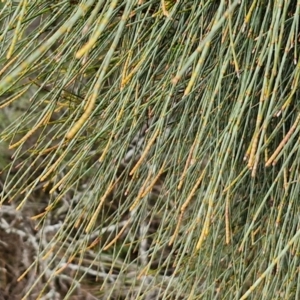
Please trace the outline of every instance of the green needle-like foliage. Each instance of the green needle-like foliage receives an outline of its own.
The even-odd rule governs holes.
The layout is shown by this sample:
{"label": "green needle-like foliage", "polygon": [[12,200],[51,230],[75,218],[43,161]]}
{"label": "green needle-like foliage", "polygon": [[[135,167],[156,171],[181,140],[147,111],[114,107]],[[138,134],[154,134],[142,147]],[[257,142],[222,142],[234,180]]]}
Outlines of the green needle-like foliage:
{"label": "green needle-like foliage", "polygon": [[299,249],[300,227],[299,181],[300,157],[299,137],[300,121],[299,99],[300,53],[300,1],[228,0],[215,1],[189,0],[18,0],[6,0],[0,4],[0,84],[1,108],[6,109],[26,100],[26,111],[3,129],[1,138],[14,152],[10,163],[3,171],[4,177],[0,205],[14,204],[18,210],[28,210],[28,202],[36,231],[37,251],[32,263],[18,280],[31,282],[23,292],[24,299],[50,299],[59,283],[67,280],[67,291],[61,298],[68,299],[80,288],[93,289],[94,299],[300,299]]}

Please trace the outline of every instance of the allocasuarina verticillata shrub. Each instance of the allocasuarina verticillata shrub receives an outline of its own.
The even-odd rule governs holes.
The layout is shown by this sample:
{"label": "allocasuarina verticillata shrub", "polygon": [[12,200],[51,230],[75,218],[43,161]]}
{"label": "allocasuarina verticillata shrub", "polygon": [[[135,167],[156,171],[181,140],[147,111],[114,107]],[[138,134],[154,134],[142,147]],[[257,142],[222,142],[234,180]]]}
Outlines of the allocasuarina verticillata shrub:
{"label": "allocasuarina verticillata shrub", "polygon": [[[0,287],[0,292],[26,299],[196,299],[300,299],[299,252],[300,221],[299,188],[299,151],[300,1],[236,1],[146,0],[8,1],[0,3],[0,102],[4,113],[22,103],[23,111],[2,130],[1,139],[11,152],[11,158],[1,177],[0,237],[9,241],[20,259],[18,266],[4,258],[0,274],[7,282]],[[16,291],[9,282],[8,269],[14,269],[14,287],[23,286]],[[10,254],[4,241],[0,253],[4,257]]]}

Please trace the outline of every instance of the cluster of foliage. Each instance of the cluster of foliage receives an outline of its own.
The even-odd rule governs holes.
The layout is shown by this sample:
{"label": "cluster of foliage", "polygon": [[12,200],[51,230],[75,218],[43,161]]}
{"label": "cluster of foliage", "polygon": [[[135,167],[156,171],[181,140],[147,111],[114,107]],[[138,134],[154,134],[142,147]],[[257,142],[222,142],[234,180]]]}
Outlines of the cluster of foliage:
{"label": "cluster of foliage", "polygon": [[[215,1],[203,0],[108,0],[35,0],[8,0],[0,4],[0,84],[1,108],[6,109],[21,101],[26,101],[24,113],[6,125],[0,136],[13,152],[11,162],[1,171],[5,174],[0,203],[5,208],[10,202],[20,211],[30,213],[36,232],[34,236],[35,254],[18,280],[31,282],[21,297],[48,297],[55,294],[57,283],[68,286],[63,297],[69,298],[88,282],[93,282],[94,299],[296,299],[300,296],[298,249],[300,235],[299,218],[299,146],[300,112],[298,107],[300,64],[300,1],[228,0]],[[0,230],[9,231],[2,216]],[[31,270],[40,275],[33,282]]]}

